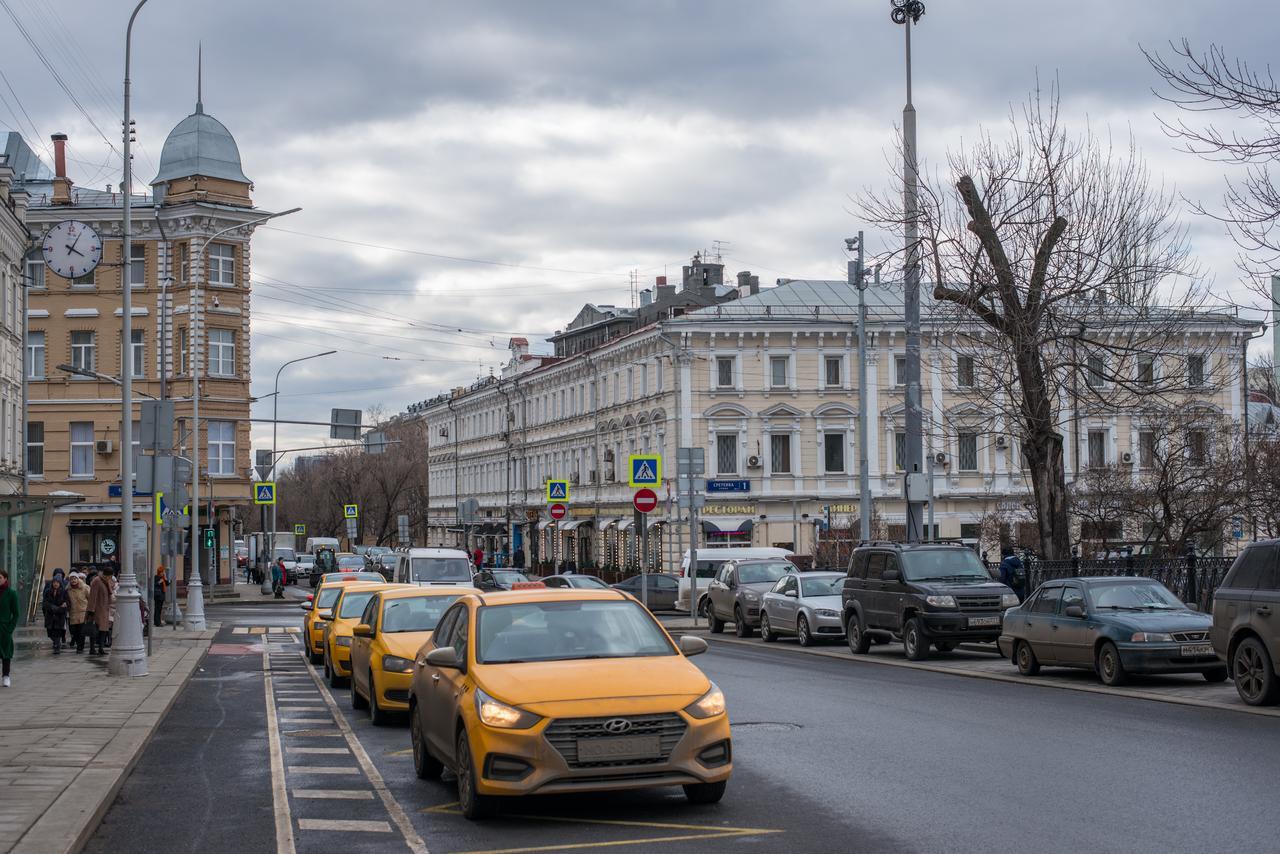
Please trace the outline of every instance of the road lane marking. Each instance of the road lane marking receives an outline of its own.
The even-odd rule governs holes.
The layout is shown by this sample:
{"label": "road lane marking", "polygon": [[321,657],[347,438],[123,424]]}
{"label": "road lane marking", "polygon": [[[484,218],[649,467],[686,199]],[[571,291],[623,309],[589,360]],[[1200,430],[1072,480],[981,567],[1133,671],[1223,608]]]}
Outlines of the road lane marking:
{"label": "road lane marking", "polygon": [[289,765],[286,769],[291,773],[325,775],[342,775],[359,774],[361,769],[350,766],[323,766]]}
{"label": "road lane marking", "polygon": [[295,789],[291,791],[295,798],[310,799],[366,800],[373,800],[373,792],[368,790],[323,789]]}
{"label": "road lane marking", "polygon": [[350,751],[344,747],[337,748],[323,747],[299,747],[287,746],[286,749],[290,754],[312,754],[335,755],[349,755]]}
{"label": "road lane marking", "polygon": [[341,733],[335,731],[316,729],[298,729],[296,730],[288,730],[284,731],[284,735],[291,737],[309,738],[326,737],[341,737]]}
{"label": "road lane marking", "polygon": [[332,718],[292,718],[280,717],[279,719],[281,724],[289,725],[333,724]]}
{"label": "road lane marking", "polygon": [[277,854],[295,854],[295,849],[288,797],[286,790],[277,711],[273,695],[271,665],[268,655],[263,652],[263,673],[272,785],[272,794]]}
{"label": "road lane marking", "polygon": [[364,820],[306,819],[298,819],[299,829],[306,830],[350,832],[371,832],[388,833],[392,832],[390,824],[385,821]]}

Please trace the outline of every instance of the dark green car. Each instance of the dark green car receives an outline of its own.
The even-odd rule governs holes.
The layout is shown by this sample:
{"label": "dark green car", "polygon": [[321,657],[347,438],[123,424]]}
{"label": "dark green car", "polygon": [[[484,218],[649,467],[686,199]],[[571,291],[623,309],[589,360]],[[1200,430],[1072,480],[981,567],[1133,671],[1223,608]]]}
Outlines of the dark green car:
{"label": "dark green car", "polygon": [[1036,675],[1042,665],[1093,669],[1105,685],[1122,685],[1131,674],[1202,673],[1209,682],[1222,682],[1229,674],[1210,643],[1211,617],[1187,607],[1159,582],[1141,577],[1087,577],[1047,581],[1020,605],[1005,612],[999,646],[1002,654],[1010,657],[1024,676]]}

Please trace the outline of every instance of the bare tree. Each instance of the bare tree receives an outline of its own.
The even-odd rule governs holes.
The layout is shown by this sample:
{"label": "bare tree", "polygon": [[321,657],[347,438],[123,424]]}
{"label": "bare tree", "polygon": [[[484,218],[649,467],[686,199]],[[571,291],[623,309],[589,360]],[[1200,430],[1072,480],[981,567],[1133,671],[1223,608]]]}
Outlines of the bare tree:
{"label": "bare tree", "polygon": [[1071,513],[1081,524],[1082,553],[1087,553],[1089,545],[1095,545],[1108,553],[1111,546],[1124,539],[1124,524],[1132,517],[1130,503],[1133,499],[1134,486],[1131,469],[1113,464],[1087,468],[1071,487]]}
{"label": "bare tree", "polygon": [[[979,362],[981,375],[991,383],[984,404],[998,411],[1006,429],[1019,439],[1024,472],[1032,487],[1042,555],[1053,560],[1068,557],[1070,545],[1062,412],[1069,389],[1093,394],[1100,405],[1120,406],[1122,396],[1148,397],[1187,386],[1185,369],[1169,358],[1173,332],[1202,297],[1193,282],[1184,232],[1175,220],[1175,196],[1154,184],[1132,143],[1118,149],[1089,132],[1073,136],[1061,125],[1056,90],[1043,97],[1038,90],[1010,120],[1009,137],[1001,142],[988,134],[950,156],[944,178],[921,175],[920,252],[933,279],[934,327],[951,326],[950,343]],[[899,194],[865,194],[860,204],[866,216],[883,227],[903,234],[906,219]],[[1149,358],[1165,361],[1164,370],[1141,371],[1135,360]],[[1160,306],[1172,301],[1182,307],[1178,312]]]}

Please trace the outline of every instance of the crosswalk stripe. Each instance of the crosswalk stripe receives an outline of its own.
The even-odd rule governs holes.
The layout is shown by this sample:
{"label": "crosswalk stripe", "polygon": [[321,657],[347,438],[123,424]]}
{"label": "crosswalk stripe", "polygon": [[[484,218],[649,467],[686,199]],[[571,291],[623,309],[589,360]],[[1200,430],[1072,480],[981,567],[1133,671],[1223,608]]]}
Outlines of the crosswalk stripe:
{"label": "crosswalk stripe", "polygon": [[251,634],[258,635],[262,635],[266,633],[266,627],[250,627],[249,632]]}
{"label": "crosswalk stripe", "polygon": [[249,634],[249,627],[236,627],[232,629],[232,634]]}
{"label": "crosswalk stripe", "polygon": [[322,766],[290,765],[286,767],[290,773],[309,774],[340,775],[356,775],[360,773],[359,768],[352,766]]}
{"label": "crosswalk stripe", "polygon": [[372,832],[391,833],[390,823],[384,821],[354,820],[313,819],[298,819],[298,827],[303,830]]}
{"label": "crosswalk stripe", "polygon": [[295,789],[291,792],[296,798],[315,799],[367,800],[373,800],[373,792],[368,790],[344,790],[336,789],[332,790],[320,789]]}

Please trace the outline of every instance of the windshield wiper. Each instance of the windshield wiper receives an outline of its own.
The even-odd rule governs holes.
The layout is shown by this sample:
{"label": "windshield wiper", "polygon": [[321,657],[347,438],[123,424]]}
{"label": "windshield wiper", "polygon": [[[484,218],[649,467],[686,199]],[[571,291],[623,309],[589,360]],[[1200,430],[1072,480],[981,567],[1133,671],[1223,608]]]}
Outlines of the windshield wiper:
{"label": "windshield wiper", "polygon": [[1143,606],[1125,605],[1105,605],[1101,606],[1095,606],[1101,609],[1126,610],[1137,611],[1144,610]]}

